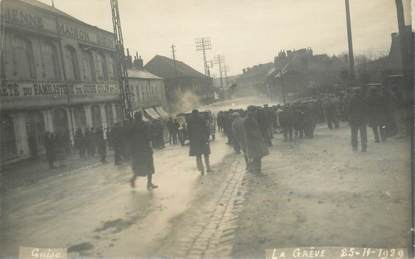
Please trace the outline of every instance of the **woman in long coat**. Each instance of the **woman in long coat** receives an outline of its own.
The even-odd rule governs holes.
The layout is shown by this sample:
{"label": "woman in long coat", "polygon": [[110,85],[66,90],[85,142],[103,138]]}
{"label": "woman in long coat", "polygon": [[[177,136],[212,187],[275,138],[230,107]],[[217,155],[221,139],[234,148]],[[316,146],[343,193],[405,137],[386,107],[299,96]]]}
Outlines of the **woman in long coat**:
{"label": "woman in long coat", "polygon": [[137,112],[133,115],[135,120],[133,124],[130,129],[131,155],[133,174],[133,176],[130,180],[131,187],[134,188],[135,186],[135,181],[137,177],[142,176],[142,177],[147,176],[147,188],[150,189],[156,188],[159,186],[152,184],[152,176],[155,172],[154,168],[153,153],[150,143],[151,139],[148,126],[143,121],[141,112]]}
{"label": "woman in long coat", "polygon": [[196,162],[198,170],[200,171],[203,176],[204,172],[204,168],[202,160],[202,154],[204,157],[207,172],[211,172],[209,160],[210,151],[209,142],[209,129],[206,121],[202,118],[197,110],[193,110],[188,122],[188,130],[190,146],[189,151],[189,156],[196,156]]}
{"label": "woman in long coat", "polygon": [[261,158],[269,154],[269,152],[264,140],[259,126],[257,121],[255,117],[255,107],[250,106],[248,109],[247,116],[244,120],[245,136],[245,147],[246,155],[248,159],[249,163],[249,169],[254,173],[261,173]]}

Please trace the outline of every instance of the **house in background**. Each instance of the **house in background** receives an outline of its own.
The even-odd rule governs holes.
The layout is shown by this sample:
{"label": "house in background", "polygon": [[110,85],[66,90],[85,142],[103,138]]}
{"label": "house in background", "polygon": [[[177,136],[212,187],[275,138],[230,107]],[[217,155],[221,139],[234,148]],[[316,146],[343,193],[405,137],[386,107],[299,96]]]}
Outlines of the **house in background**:
{"label": "house in background", "polygon": [[133,60],[131,56],[127,53],[127,61],[129,84],[132,97],[131,100],[132,109],[136,111],[140,110],[144,112],[144,116],[148,119],[156,119],[168,117],[168,112],[169,108],[167,102],[165,87],[163,78],[157,76],[144,69],[142,60],[137,53]]}
{"label": "house in background", "polygon": [[144,67],[144,69],[155,75],[164,79],[167,101],[171,112],[175,112],[188,111],[202,104],[206,104],[212,102],[214,99],[214,92],[211,78],[199,72],[188,65],[180,61],[171,59],[167,57],[156,55]]}

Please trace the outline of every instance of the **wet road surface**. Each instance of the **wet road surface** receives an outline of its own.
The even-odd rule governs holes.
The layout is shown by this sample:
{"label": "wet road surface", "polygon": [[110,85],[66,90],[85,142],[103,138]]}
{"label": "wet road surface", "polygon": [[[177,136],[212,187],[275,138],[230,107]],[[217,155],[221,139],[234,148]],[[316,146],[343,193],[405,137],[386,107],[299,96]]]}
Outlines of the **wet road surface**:
{"label": "wet road surface", "polygon": [[[160,187],[152,191],[146,191],[146,178],[138,178],[135,191],[130,188],[128,180],[131,176],[131,170],[129,166],[116,167],[111,163],[103,165],[95,165],[45,179],[33,185],[8,191],[3,199],[3,212],[0,227],[0,249],[2,255],[16,256],[19,246],[50,248],[67,247],[72,255],[102,256],[140,256],[150,255],[153,248],[167,235],[171,220],[190,208],[199,187],[205,181],[196,170],[194,158],[188,157],[188,147],[170,146],[154,153],[156,172],[152,180]],[[216,173],[221,173],[221,161],[233,151],[225,144],[223,138],[211,143],[212,154],[211,162]]]}

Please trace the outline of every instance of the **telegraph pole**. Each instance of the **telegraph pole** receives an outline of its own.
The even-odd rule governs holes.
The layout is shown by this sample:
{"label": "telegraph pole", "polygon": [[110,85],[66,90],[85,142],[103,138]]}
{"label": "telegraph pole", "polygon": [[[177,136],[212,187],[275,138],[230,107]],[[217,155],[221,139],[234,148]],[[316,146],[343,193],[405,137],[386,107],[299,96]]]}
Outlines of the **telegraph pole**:
{"label": "telegraph pole", "polygon": [[214,64],[218,64],[219,68],[220,78],[220,85],[222,89],[223,90],[224,90],[223,79],[223,69],[222,65],[224,65],[225,61],[225,59],[223,55],[218,55],[214,57]]}
{"label": "telegraph pole", "polygon": [[206,77],[207,76],[210,77],[210,73],[208,64],[206,56],[206,51],[212,49],[211,42],[210,38],[204,37],[200,38],[198,38],[195,40],[196,48],[197,51],[202,51],[203,55],[204,68]]}
{"label": "telegraph pole", "polygon": [[5,25],[4,6],[4,1],[0,1],[0,73],[1,85],[2,87],[5,82],[6,78],[5,77],[4,55],[5,43],[5,35],[6,37],[5,30]]}
{"label": "telegraph pole", "polygon": [[173,43],[171,46],[172,53],[172,57],[173,59],[175,74],[177,78],[177,74],[176,59],[176,54],[175,56],[176,52],[176,47]]}
{"label": "telegraph pole", "polygon": [[228,76],[227,72],[228,73],[230,69],[228,65],[224,65],[223,71],[224,73],[225,85],[228,86]]}
{"label": "telegraph pole", "polygon": [[349,75],[350,85],[353,86],[355,82],[355,74],[354,63],[353,44],[352,39],[351,22],[350,11],[349,0],[345,0],[346,13],[347,31],[348,40],[349,60]]}
{"label": "telegraph pole", "polygon": [[129,88],[128,77],[128,71],[124,49],[122,30],[120,17],[119,12],[118,4],[118,0],[110,0],[112,15],[114,34],[114,38],[117,57],[117,70],[119,79],[121,100],[121,105],[123,109],[124,119],[132,118],[132,114],[130,98],[131,97]]}

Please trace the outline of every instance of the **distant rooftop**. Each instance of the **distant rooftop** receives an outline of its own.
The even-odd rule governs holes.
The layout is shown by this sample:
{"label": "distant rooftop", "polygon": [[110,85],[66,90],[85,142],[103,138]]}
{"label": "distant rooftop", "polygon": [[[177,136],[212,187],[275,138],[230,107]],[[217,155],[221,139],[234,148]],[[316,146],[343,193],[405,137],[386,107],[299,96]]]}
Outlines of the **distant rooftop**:
{"label": "distant rooftop", "polygon": [[155,75],[145,70],[141,69],[140,70],[136,69],[128,69],[128,77],[130,78],[147,79],[162,79],[162,78]]}
{"label": "distant rooftop", "polygon": [[144,67],[145,69],[158,76],[166,79],[173,78],[183,77],[200,78],[208,78],[207,76],[196,70],[183,62],[177,60],[175,61],[167,57],[159,55],[154,56]]}

